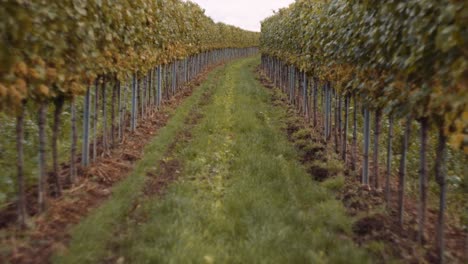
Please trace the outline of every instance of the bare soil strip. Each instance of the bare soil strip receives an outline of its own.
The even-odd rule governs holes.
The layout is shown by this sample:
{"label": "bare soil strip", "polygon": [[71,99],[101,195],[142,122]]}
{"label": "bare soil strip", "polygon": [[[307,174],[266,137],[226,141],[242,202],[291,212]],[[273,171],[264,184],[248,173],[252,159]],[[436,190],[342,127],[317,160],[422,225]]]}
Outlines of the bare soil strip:
{"label": "bare soil strip", "polygon": [[[146,183],[141,195],[135,200],[131,209],[127,214],[127,218],[123,224],[115,228],[115,237],[125,237],[130,230],[131,226],[139,225],[147,221],[147,216],[143,215],[138,212],[138,208],[144,203],[156,196],[162,199],[169,185],[177,180],[181,173],[184,165],[182,160],[177,156],[176,150],[190,143],[192,139],[192,131],[197,124],[204,118],[202,111],[203,106],[208,105],[211,101],[213,93],[212,88],[204,93],[200,101],[192,109],[190,113],[186,118],[184,122],[184,128],[176,134],[174,141],[169,146],[165,153],[163,158],[157,161],[157,165],[154,170],[147,171],[147,175]],[[120,263],[122,260],[115,253],[120,251],[119,239],[108,242],[108,256],[101,262],[106,263]]]}

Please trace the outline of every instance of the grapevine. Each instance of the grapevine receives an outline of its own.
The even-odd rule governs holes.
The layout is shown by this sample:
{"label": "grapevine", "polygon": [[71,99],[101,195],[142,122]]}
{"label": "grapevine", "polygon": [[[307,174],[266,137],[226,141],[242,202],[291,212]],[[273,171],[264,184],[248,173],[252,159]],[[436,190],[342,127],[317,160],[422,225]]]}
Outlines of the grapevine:
{"label": "grapevine", "polygon": [[[259,41],[259,34],[221,23],[216,23],[195,3],[176,0],[120,0],[114,1],[58,0],[42,1],[4,0],[0,9],[0,38],[0,119],[9,121],[16,116],[17,170],[16,184],[17,190],[18,221],[23,228],[27,223],[26,192],[31,171],[25,171],[25,123],[29,125],[29,120],[37,120],[38,140],[34,149],[39,155],[39,168],[35,174],[38,191],[39,211],[46,211],[49,195],[60,196],[64,185],[73,184],[77,179],[78,144],[81,144],[81,163],[84,168],[96,161],[99,155],[104,155],[116,145],[116,137],[122,142],[128,121],[131,132],[138,128],[138,119],[146,117],[162,107],[164,101],[171,98],[188,83],[210,66],[231,59],[254,54]],[[60,150],[59,141],[65,138],[70,142],[70,170],[64,183],[60,178]],[[62,136],[64,110],[71,112],[71,137]],[[53,110],[51,132],[48,125],[49,108]],[[48,182],[54,183],[52,190],[48,190]],[[49,171],[48,162],[51,157],[52,165]]]}
{"label": "grapevine", "polygon": [[[354,125],[352,149],[352,167],[356,169],[356,108],[361,106],[364,116],[364,137],[362,183],[379,189],[381,185],[379,171],[379,147],[383,117],[390,123],[387,152],[386,195],[389,201],[389,178],[391,174],[393,124],[401,123],[406,131],[403,137],[399,173],[399,220],[403,225],[407,155],[407,151],[414,121],[418,123],[420,130],[419,184],[420,188],[419,232],[418,241],[423,244],[427,205],[427,193],[429,173],[427,152],[429,133],[438,138],[437,156],[433,162],[435,168],[434,173],[440,188],[439,224],[437,238],[439,257],[443,262],[443,232],[447,183],[444,168],[448,141],[453,151],[462,151],[468,155],[468,38],[468,6],[465,1],[446,0],[410,1],[347,1],[341,0],[323,1],[299,0],[262,22],[261,48],[264,68],[271,78],[280,78],[276,85],[288,91],[292,102],[304,102],[305,113],[309,112],[309,101],[316,102],[317,92],[308,92],[307,83],[297,85],[298,76],[304,79],[310,79],[314,90],[323,90],[325,104],[323,111],[323,132],[325,140],[330,141],[334,133],[337,152],[343,149],[342,157],[346,161],[349,100],[354,97]],[[369,174],[371,130],[374,130],[373,171]],[[317,107],[314,102],[313,107],[314,125],[317,126]],[[346,124],[342,124],[343,100],[345,104],[345,116]],[[304,91],[304,96],[298,96],[295,91],[298,87]],[[341,147],[340,138],[344,139]]]}

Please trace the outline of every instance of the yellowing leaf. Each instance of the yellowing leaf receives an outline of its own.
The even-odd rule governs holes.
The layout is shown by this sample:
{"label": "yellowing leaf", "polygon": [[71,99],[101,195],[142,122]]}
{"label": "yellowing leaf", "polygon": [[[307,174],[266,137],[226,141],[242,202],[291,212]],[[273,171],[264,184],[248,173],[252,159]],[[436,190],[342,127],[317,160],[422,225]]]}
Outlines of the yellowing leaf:
{"label": "yellowing leaf", "polygon": [[49,89],[46,85],[40,84],[42,85],[38,85],[36,89],[36,93],[41,96],[46,97],[49,95]]}
{"label": "yellowing leaf", "polygon": [[18,62],[15,66],[15,73],[17,76],[24,77],[26,76],[28,72],[28,68],[26,64],[25,63],[21,61],[22,62]]}
{"label": "yellowing leaf", "polygon": [[23,96],[26,96],[27,94],[27,84],[25,80],[23,79],[17,79],[14,86],[17,92]]}
{"label": "yellowing leaf", "polygon": [[7,94],[7,88],[2,84],[0,84],[0,98],[3,97],[5,97]]}
{"label": "yellowing leaf", "polygon": [[464,111],[466,112],[463,112],[462,116],[462,120],[465,122],[468,122],[468,111]]}
{"label": "yellowing leaf", "polygon": [[456,134],[451,136],[450,139],[450,144],[455,148],[459,149],[462,145],[464,141],[464,135],[460,133],[461,134]]}

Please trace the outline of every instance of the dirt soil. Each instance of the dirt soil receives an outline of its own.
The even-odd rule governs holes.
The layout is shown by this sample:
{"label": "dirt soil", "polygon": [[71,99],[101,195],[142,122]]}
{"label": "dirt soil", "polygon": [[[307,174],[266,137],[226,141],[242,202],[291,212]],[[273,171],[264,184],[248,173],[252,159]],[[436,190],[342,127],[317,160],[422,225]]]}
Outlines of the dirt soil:
{"label": "dirt soil", "polygon": [[[169,146],[165,154],[163,159],[158,162],[157,171],[153,172],[148,172],[148,178],[144,194],[150,197],[155,195],[162,196],[168,185],[176,180],[180,174],[183,168],[183,162],[176,158],[176,153],[177,147],[189,143],[192,138],[192,130],[199,122],[203,117],[203,115],[196,106],[190,113],[184,122],[185,125],[183,130],[176,135],[174,141]],[[202,98],[198,105],[201,106],[207,104],[211,97],[210,93],[207,92],[202,95]]]}
{"label": "dirt soil", "polygon": [[[37,187],[31,187],[27,193],[28,199],[29,227],[26,231],[18,229],[16,223],[16,204],[13,203],[0,212],[0,255],[0,259],[6,260],[12,263],[48,263],[54,251],[65,248],[70,238],[69,231],[72,226],[76,224],[109,197],[113,186],[126,177],[143,154],[144,147],[157,135],[158,130],[166,125],[173,112],[206,78],[208,73],[218,65],[208,69],[185,87],[170,100],[165,101],[161,110],[150,114],[138,122],[138,129],[134,132],[126,131],[122,142],[109,151],[97,153],[103,153],[89,168],[82,168],[80,164],[81,160],[77,160],[78,174],[77,182],[72,186],[65,186],[62,197],[49,197],[47,212],[42,214],[38,214],[36,193]],[[60,173],[62,182],[66,182],[66,176],[69,172],[69,164],[62,164]],[[164,164],[169,174],[173,175],[173,168],[177,168],[178,164]],[[97,149],[102,150],[100,142]],[[160,189],[167,184],[163,183],[159,188]]]}
{"label": "dirt soil", "polygon": [[[162,159],[158,161],[158,165],[154,171],[147,172],[147,177],[145,187],[142,194],[134,203],[127,215],[127,220],[116,232],[115,237],[124,237],[133,226],[146,222],[147,216],[137,211],[141,204],[155,196],[159,197],[163,197],[169,185],[177,180],[183,169],[183,161],[179,160],[177,156],[177,149],[189,143],[193,137],[191,132],[204,116],[200,111],[200,107],[208,105],[213,95],[207,90],[202,96],[198,104],[194,106],[184,121],[184,127],[177,135],[166,151]],[[103,263],[118,263],[120,258],[118,255],[121,246],[118,239],[116,241],[112,241],[107,245],[108,249],[108,255],[103,261]]]}
{"label": "dirt soil", "polygon": [[[398,220],[397,199],[398,195],[397,186],[397,176],[392,177],[391,188],[391,200],[389,205],[386,204],[383,191],[374,189],[361,185],[359,178],[361,168],[351,169],[351,164],[344,169],[345,181],[344,187],[337,194],[337,198],[341,200],[345,206],[348,214],[358,219],[353,226],[354,241],[362,246],[367,247],[374,242],[382,242],[386,245],[384,250],[373,251],[378,256],[382,263],[386,263],[394,259],[398,259],[408,263],[438,263],[435,246],[435,239],[437,220],[437,210],[431,210],[427,211],[426,240],[424,246],[420,246],[417,242],[417,228],[418,202],[410,197],[405,198],[405,221],[401,227]],[[326,144],[321,135],[287,100],[274,94],[271,102],[276,106],[285,108],[287,112],[287,118],[285,132],[301,154],[301,161],[306,167],[311,176],[316,180],[323,181],[337,175],[319,166],[315,165],[314,161],[326,162],[327,157],[326,153],[335,152],[333,143]],[[468,263],[468,233],[448,223],[445,230],[446,242],[447,263]],[[274,89],[272,82],[258,69],[257,78],[267,88]],[[295,133],[302,130],[309,130],[310,134],[297,137]],[[351,157],[351,150],[349,150],[348,157]],[[380,175],[384,175],[385,171],[381,171]],[[310,142],[309,146],[303,142]]]}

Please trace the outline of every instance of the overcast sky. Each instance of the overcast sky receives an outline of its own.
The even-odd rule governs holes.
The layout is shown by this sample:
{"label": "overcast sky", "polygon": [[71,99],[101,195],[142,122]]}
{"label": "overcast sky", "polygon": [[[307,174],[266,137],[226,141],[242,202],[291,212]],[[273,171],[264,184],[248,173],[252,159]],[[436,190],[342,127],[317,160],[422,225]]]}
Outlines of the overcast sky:
{"label": "overcast sky", "polygon": [[273,10],[277,10],[282,7],[286,7],[295,0],[189,0],[198,3],[202,8],[206,10],[206,14],[215,20],[215,22],[224,22],[224,23],[237,26],[241,28],[253,31],[260,31],[260,22],[265,18],[273,14]]}

